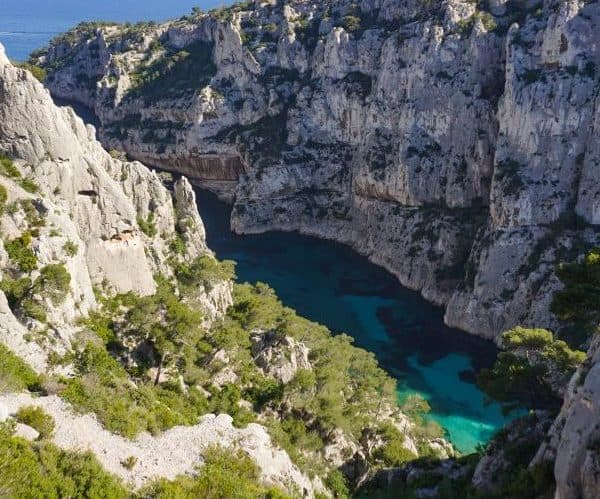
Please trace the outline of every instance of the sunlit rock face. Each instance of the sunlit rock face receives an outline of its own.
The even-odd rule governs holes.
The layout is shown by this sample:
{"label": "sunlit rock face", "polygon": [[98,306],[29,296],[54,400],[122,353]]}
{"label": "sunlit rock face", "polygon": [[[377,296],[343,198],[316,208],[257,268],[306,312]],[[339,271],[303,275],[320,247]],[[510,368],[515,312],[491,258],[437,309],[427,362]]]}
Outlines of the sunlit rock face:
{"label": "sunlit rock face", "polygon": [[[110,156],[94,138],[94,130],[83,123],[70,108],[56,108],[48,91],[29,73],[10,64],[0,44],[0,154],[10,156],[21,177],[0,176],[0,182],[7,195],[6,203],[12,208],[0,210],[0,265],[4,279],[8,274],[16,279],[27,276],[16,268],[5,246],[6,242],[35,231],[30,247],[38,264],[31,274],[32,281],[38,277],[42,268],[48,265],[63,265],[69,276],[68,291],[62,303],[53,303],[48,296],[33,296],[46,311],[47,318],[43,324],[30,317],[15,317],[4,293],[0,290],[0,340],[41,372],[46,370],[46,355],[36,342],[27,339],[32,332],[45,327],[52,338],[54,349],[60,352],[70,346],[70,341],[80,329],[79,321],[99,306],[93,288],[115,293],[133,292],[140,295],[151,295],[156,291],[155,274],[172,275],[170,242],[179,234],[184,242],[184,257],[189,260],[212,253],[206,246],[204,226],[197,210],[194,191],[185,177],[175,182],[172,193],[165,187],[157,174],[138,162],[124,162]],[[231,283],[224,282],[209,290],[201,291],[198,297],[209,320],[223,313],[231,303]],[[24,188],[23,177],[35,184],[36,192]],[[153,226],[152,232],[142,230],[141,225],[145,221]]]}
{"label": "sunlit rock face", "polygon": [[597,92],[600,73],[600,9],[596,2],[527,2],[519,7],[496,1],[486,13],[467,1],[431,2],[388,0],[309,2],[295,0],[287,2],[252,2],[241,7],[190,16],[160,25],[118,26],[83,26],[57,40],[37,59],[51,71],[47,84],[52,93],[93,107],[102,124],[100,135],[105,145],[164,168],[181,172],[235,203],[231,224],[237,232],[258,232],[271,229],[296,230],[347,243],[394,273],[404,285],[421,291],[427,299],[446,307],[446,323],[492,339],[515,324],[555,327],[549,308],[550,293],[559,285],[553,271],[557,260],[574,258],[598,241],[596,228],[600,220],[600,193],[597,179],[600,148],[593,139],[600,117]]}

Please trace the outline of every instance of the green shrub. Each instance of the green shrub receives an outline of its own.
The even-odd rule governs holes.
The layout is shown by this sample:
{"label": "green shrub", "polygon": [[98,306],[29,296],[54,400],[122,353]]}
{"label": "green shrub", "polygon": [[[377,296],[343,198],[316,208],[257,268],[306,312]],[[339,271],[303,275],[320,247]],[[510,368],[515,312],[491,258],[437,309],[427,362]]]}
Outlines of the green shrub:
{"label": "green shrub", "polygon": [[396,428],[390,424],[386,424],[379,430],[385,442],[383,446],[376,450],[375,455],[376,458],[381,460],[387,467],[398,467],[409,461],[416,459],[417,456],[412,452],[404,447],[404,435]]}
{"label": "green shrub", "polygon": [[154,221],[155,217],[153,213],[150,213],[147,219],[138,218],[137,221],[141,231],[147,236],[151,238],[157,235],[157,230]]}
{"label": "green shrub", "polygon": [[18,182],[21,187],[28,192],[35,193],[39,191],[39,188],[35,182],[31,179],[23,178],[20,172],[12,160],[5,156],[0,155],[0,174],[13,179]]}
{"label": "green shrub", "polygon": [[27,178],[23,178],[20,182],[20,186],[27,192],[32,193],[36,193],[39,191],[39,187],[35,181],[31,179]]}
{"label": "green shrub", "polygon": [[233,419],[234,425],[238,427],[244,427],[249,423],[254,421],[256,417],[251,411],[239,405],[241,398],[241,390],[237,385],[231,384],[226,384],[219,390],[213,390],[213,394],[210,400],[209,408],[211,412],[218,414],[229,414]]}
{"label": "green shrub", "polygon": [[48,442],[38,443],[31,443],[21,438],[15,437],[6,425],[0,425],[0,453],[2,460],[0,467],[0,496],[12,499],[31,497],[40,498],[77,497],[93,499],[125,499],[131,496],[117,478],[107,473],[91,453],[80,453],[63,451]]}
{"label": "green shrub", "polygon": [[201,256],[194,260],[191,264],[181,263],[176,267],[175,272],[178,280],[184,288],[196,288],[201,285],[210,290],[218,283],[224,281],[229,281],[235,279],[235,262],[226,260],[221,262],[209,256]]}
{"label": "green shrub", "polygon": [[7,190],[4,186],[0,184],[0,216],[3,213],[8,199],[8,194]]}
{"label": "green shrub", "polygon": [[37,301],[32,298],[28,297],[23,300],[21,304],[21,308],[25,316],[29,317],[40,322],[45,323],[47,322],[47,314],[45,308]]}
{"label": "green shrub", "polygon": [[37,228],[45,226],[45,220],[44,216],[40,213],[31,199],[24,199],[26,200],[21,200],[19,204],[21,208],[25,212],[25,216],[28,223],[32,228]]}
{"label": "green shrub", "polygon": [[73,257],[78,253],[78,245],[71,241],[67,241],[63,246],[63,250],[68,256]]}
{"label": "green shrub", "polygon": [[170,241],[169,247],[171,251],[175,254],[180,255],[184,255],[186,250],[186,244],[183,238],[180,234],[177,234],[171,242]]}
{"label": "green shrub", "polygon": [[121,461],[121,465],[126,469],[130,471],[134,468],[137,463],[137,458],[134,456],[130,456],[125,459]]}
{"label": "green shrub", "polygon": [[338,470],[332,470],[327,476],[325,480],[325,484],[328,489],[332,492],[334,498],[339,499],[345,499],[350,497],[350,491],[348,486],[347,481],[343,473]]}
{"label": "green shrub", "polygon": [[55,424],[54,419],[43,410],[42,408],[33,406],[20,407],[16,414],[16,420],[35,429],[40,434],[39,438],[43,439],[52,437],[54,432]]}
{"label": "green shrub", "polygon": [[188,95],[208,85],[211,79],[216,73],[216,67],[213,62],[212,55],[214,44],[198,40],[175,52],[166,52],[148,66],[142,67],[130,75],[134,85],[129,95],[136,97],[142,97],[148,101],[169,97],[174,98]]}
{"label": "green shrub", "polygon": [[20,172],[12,160],[6,157],[7,156],[0,155],[0,174],[8,177],[14,179],[18,179],[22,177]]}
{"label": "green shrub", "polygon": [[9,241],[5,242],[5,248],[10,259],[22,272],[30,272],[37,268],[37,258],[31,247],[32,237],[31,233],[27,231],[22,234],[21,236]]}
{"label": "green shrub", "polygon": [[32,282],[30,278],[26,277],[18,279],[14,279],[4,276],[3,280],[0,283],[0,288],[5,294],[11,310],[14,310],[22,305],[23,300],[28,296],[32,288]]}
{"label": "green shrub", "polygon": [[20,62],[15,64],[15,66],[28,71],[31,72],[34,77],[43,83],[47,77],[47,73],[45,69],[41,67],[28,62]]}
{"label": "green shrub", "polygon": [[570,329],[582,332],[577,339],[581,343],[585,343],[588,336],[594,333],[600,318],[600,248],[591,250],[580,262],[559,265],[556,273],[564,285],[563,289],[554,293],[551,309],[561,320],[568,324]]}
{"label": "green shrub", "polygon": [[351,33],[356,31],[360,29],[362,21],[359,17],[351,15],[347,15],[349,16],[344,16],[342,20],[342,24],[345,30]]}
{"label": "green shrub", "polygon": [[585,359],[585,353],[571,349],[566,342],[554,339],[554,335],[549,331],[542,329],[531,329],[520,327],[516,327],[502,335],[502,342],[507,351],[500,353],[491,369],[483,369],[479,375],[478,382],[481,388],[494,398],[502,401],[525,400],[530,407],[536,407],[555,406],[558,401],[552,392],[547,380],[548,375],[552,373],[558,373],[568,378]]}
{"label": "green shrub", "polygon": [[41,380],[38,374],[27,364],[4,345],[0,343],[0,358],[2,359],[0,363],[0,392],[16,392],[25,390],[36,391],[41,391]]}
{"label": "green shrub", "polygon": [[80,412],[93,412],[106,429],[132,439],[144,430],[154,434],[177,425],[188,425],[197,423],[199,417],[207,412],[208,406],[205,396],[194,388],[190,388],[185,395],[169,387],[159,387],[142,383],[132,384],[126,370],[106,350],[103,346],[94,345],[90,343],[77,355],[75,365],[79,377],[64,380],[65,388],[61,393],[61,397],[68,401]]}
{"label": "green shrub", "polygon": [[56,306],[62,304],[65,300],[70,288],[71,277],[67,270],[63,264],[49,264],[41,269],[40,274],[36,279],[33,285],[33,293],[37,293],[50,298],[51,302]]}
{"label": "green shrub", "polygon": [[204,465],[200,468],[196,477],[182,476],[173,481],[159,480],[142,491],[142,496],[159,499],[184,498],[225,499],[253,499],[260,498],[283,499],[288,497],[277,489],[270,489],[262,485],[259,469],[255,462],[240,450],[223,449],[219,447],[213,447],[204,452]]}

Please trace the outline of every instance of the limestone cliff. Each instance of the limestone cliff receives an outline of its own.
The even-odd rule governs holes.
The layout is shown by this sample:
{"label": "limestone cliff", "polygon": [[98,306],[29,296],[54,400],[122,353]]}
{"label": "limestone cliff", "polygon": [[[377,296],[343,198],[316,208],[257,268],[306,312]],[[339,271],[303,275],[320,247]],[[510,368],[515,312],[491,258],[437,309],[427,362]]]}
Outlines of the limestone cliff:
{"label": "limestone cliff", "polygon": [[[0,348],[6,346],[41,375],[38,385],[41,396],[14,392],[0,373],[0,423],[29,404],[46,410],[57,421],[53,442],[64,449],[90,448],[105,468],[138,487],[156,478],[191,473],[201,463],[203,451],[216,444],[241,448],[258,463],[264,482],[310,497],[326,490],[321,479],[339,467],[353,483],[361,483],[381,462],[380,454],[393,436],[397,451],[407,460],[425,452],[443,456],[453,455],[453,447],[437,435],[429,436],[397,407],[394,389],[369,393],[367,404],[359,398],[391,381],[370,356],[347,343],[348,352],[337,359],[361,361],[361,367],[380,377],[373,385],[357,381],[363,390],[354,402],[352,389],[331,391],[338,397],[348,397],[335,407],[360,420],[358,429],[321,430],[323,446],[309,452],[299,445],[294,462],[290,450],[274,440],[273,418],[307,418],[298,422],[302,428],[312,425],[311,436],[318,435],[320,421],[306,404],[299,411],[290,395],[271,408],[266,397],[262,412],[240,396],[240,388],[255,388],[259,381],[282,390],[297,385],[297,376],[316,377],[332,359],[330,351],[325,363],[319,350],[346,340],[332,339],[324,328],[297,318],[300,328],[294,333],[289,309],[277,304],[286,320],[245,331],[240,327],[220,331],[224,346],[209,344],[211,327],[223,326],[225,312],[232,304],[232,284],[206,247],[203,223],[197,211],[194,191],[184,176],[167,189],[159,175],[138,162],[126,162],[105,151],[95,139],[95,130],[82,122],[70,108],[55,106],[48,91],[28,72],[11,65],[0,44]],[[187,318],[199,316],[194,326],[202,330],[203,342],[186,344],[196,362],[188,373],[176,365],[163,369],[150,338],[154,326],[169,315],[174,307],[180,314],[165,329],[181,329]],[[145,422],[143,410],[162,409],[163,420],[129,434],[109,426],[105,407],[85,403],[96,399],[125,411],[119,422]],[[150,323],[150,335],[144,330],[141,339],[117,335],[127,331],[131,302],[142,303],[142,320]],[[163,281],[173,281],[170,306],[153,315],[151,303],[143,299],[161,295]],[[238,398],[225,407],[214,404],[219,417],[208,413],[209,402],[238,389]],[[210,268],[197,282],[183,287],[180,273],[197,271],[204,264]],[[314,456],[318,457],[319,474],[309,473],[297,463]],[[182,419],[179,405],[195,396],[192,416]],[[241,414],[260,424],[232,424],[232,417]],[[21,423],[18,434],[33,439],[40,435]],[[344,372],[326,373],[321,380],[341,381]],[[89,321],[106,325],[107,340]],[[76,383],[78,396],[69,399],[68,390]],[[361,414],[353,405],[376,408]],[[89,360],[96,354],[104,355],[102,362]],[[263,287],[257,286],[260,296],[270,295]],[[122,464],[129,459],[136,462],[131,469]],[[108,373],[93,370],[108,365]],[[158,392],[170,398],[151,398]],[[272,303],[268,317],[278,310]],[[341,367],[351,374],[360,370]]]}
{"label": "limestone cliff", "polygon": [[[0,47],[0,152],[15,159],[16,174],[2,176],[1,184],[8,193],[0,223],[3,241],[0,245],[0,266],[14,277],[23,277],[22,269],[9,258],[6,245],[25,234],[36,234],[31,240],[31,249],[37,264],[31,276],[35,281],[43,267],[52,264],[63,264],[70,276],[69,291],[60,304],[52,303],[47,296],[34,297],[36,302],[46,309],[47,317],[43,323],[30,317],[17,319],[10,310],[4,293],[0,292],[0,308],[3,318],[0,324],[1,338],[39,368],[44,366],[34,347],[22,345],[25,327],[31,330],[45,329],[54,340],[66,344],[77,329],[77,321],[97,306],[93,286],[121,293],[131,291],[145,296],[155,292],[154,273],[170,274],[168,243],[181,230],[178,226],[183,218],[189,221],[185,225],[185,258],[211,253],[205,245],[204,227],[196,209],[194,194],[185,177],[176,183],[173,198],[157,175],[139,163],[127,163],[112,158],[94,138],[94,130],[84,125],[71,109],[56,107],[47,91],[28,73],[12,66]],[[223,312],[231,301],[229,284],[223,283],[201,297],[209,318]],[[152,225],[152,232],[143,232],[139,226],[145,222]]]}
{"label": "limestone cliff", "polygon": [[485,11],[474,3],[457,0],[427,2],[390,0],[311,2],[294,0],[251,2],[158,25],[85,24],[64,35],[34,57],[50,71],[47,85],[53,94],[92,106],[101,121],[102,142],[152,164],[181,172],[235,201],[232,224],[235,231],[295,230],[345,242],[395,274],[405,286],[420,290],[427,299],[446,306],[446,323],[492,339],[514,324],[554,327],[555,322],[548,309],[550,292],[559,285],[552,271],[557,258],[578,255],[586,245],[597,243],[598,206],[597,167],[600,152],[592,139],[600,114],[598,102],[600,10],[597,2],[560,1],[492,2]]}
{"label": "limestone cliff", "polygon": [[569,383],[562,408],[534,460],[533,465],[544,460],[554,462],[554,471],[557,483],[555,499],[592,499],[597,497],[600,490],[600,337],[595,337],[588,353],[588,358],[575,374]]}

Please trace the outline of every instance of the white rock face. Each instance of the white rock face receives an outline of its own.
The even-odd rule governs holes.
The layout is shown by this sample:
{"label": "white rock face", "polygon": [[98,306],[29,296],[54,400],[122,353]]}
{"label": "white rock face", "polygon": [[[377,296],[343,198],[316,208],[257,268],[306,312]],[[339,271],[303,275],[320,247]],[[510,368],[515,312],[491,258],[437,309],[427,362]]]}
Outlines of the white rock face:
{"label": "white rock face", "polygon": [[[110,472],[131,483],[137,488],[154,479],[162,477],[172,479],[182,474],[191,473],[202,463],[203,451],[214,446],[242,449],[259,465],[263,479],[267,483],[287,489],[291,483],[296,485],[309,497],[313,497],[315,490],[319,491],[324,489],[318,480],[314,485],[310,479],[300,472],[285,452],[275,447],[264,427],[252,423],[242,430],[232,426],[232,417],[225,415],[205,415],[197,425],[188,427],[175,427],[155,437],[143,433],[135,441],[128,440],[104,430],[92,415],[76,415],[65,402],[55,396],[35,398],[25,394],[0,395],[0,406],[6,407],[10,413],[15,413],[19,407],[32,405],[41,408],[54,418],[56,426],[52,441],[63,449],[93,452],[103,466]],[[135,466],[129,471],[120,463],[132,456],[137,459]],[[28,439],[34,435],[28,434]]]}
{"label": "white rock face", "polygon": [[545,460],[555,460],[554,470],[557,483],[555,499],[597,499],[600,488],[600,338],[596,336],[590,348],[586,362],[573,376],[569,384],[562,408],[551,429],[546,440],[539,450],[532,464]]}
{"label": "white rock face", "polygon": [[[143,295],[153,294],[156,287],[153,276],[158,273],[171,277],[173,272],[167,262],[170,253],[169,244],[177,235],[185,240],[185,258],[190,260],[198,256],[212,254],[206,246],[204,226],[197,211],[194,192],[186,179],[182,178],[175,183],[173,197],[156,174],[138,162],[128,163],[112,158],[94,138],[94,129],[85,126],[70,108],[57,108],[46,89],[29,73],[11,66],[0,45],[0,152],[12,157],[23,175],[32,179],[40,188],[40,194],[27,193],[16,180],[0,175],[0,183],[8,191],[8,202],[20,207],[24,201],[35,207],[36,216],[44,219],[31,243],[40,267],[63,262],[70,276],[69,291],[64,302],[57,306],[44,297],[38,297],[46,305],[48,325],[59,353],[78,329],[77,321],[97,306],[92,286],[103,287],[120,294],[130,291]],[[0,340],[38,370],[46,370],[45,355],[36,343],[24,341],[29,331],[40,327],[38,323],[19,321],[13,314],[4,295],[0,291]],[[231,304],[231,283],[222,283],[198,297],[211,321]],[[23,209],[6,210],[0,218],[0,228],[7,241],[32,228],[27,214]],[[11,264],[0,242],[0,268],[7,268]],[[144,232],[139,228],[142,221],[152,226],[154,230]],[[31,278],[35,279],[39,271],[33,271]]]}
{"label": "white rock face", "polygon": [[281,337],[275,332],[270,332],[258,331],[251,335],[252,347],[252,351],[256,365],[267,375],[273,377],[283,383],[289,383],[299,369],[311,369],[311,365],[309,361],[309,349],[302,343],[297,341],[290,337]]}
{"label": "white rock face", "polygon": [[[597,3],[543,1],[539,15],[529,15],[498,1],[489,5],[494,17],[485,18],[472,2],[457,0],[430,3],[394,0],[361,1],[309,2],[295,0],[282,7],[264,1],[232,12],[229,21],[202,16],[145,28],[140,42],[133,42],[117,27],[77,31],[70,40],[53,46],[41,62],[55,64],[47,84],[53,93],[93,106],[102,123],[101,136],[108,146],[121,148],[133,156],[185,174],[235,202],[231,225],[237,231],[294,230],[344,242],[394,273],[405,286],[419,290],[429,301],[446,306],[446,323],[492,339],[515,324],[555,327],[548,296],[558,285],[553,269],[558,259],[572,259],[599,240],[600,207],[597,171],[600,149],[593,137],[600,118],[597,90],[600,73],[600,10]],[[143,56],[159,62],[165,53],[148,48],[151,39],[174,51],[200,42],[215,66],[200,73],[186,94],[163,89],[143,97],[131,91],[131,73],[139,70]],[[347,14],[360,20],[355,32],[345,22]]]}

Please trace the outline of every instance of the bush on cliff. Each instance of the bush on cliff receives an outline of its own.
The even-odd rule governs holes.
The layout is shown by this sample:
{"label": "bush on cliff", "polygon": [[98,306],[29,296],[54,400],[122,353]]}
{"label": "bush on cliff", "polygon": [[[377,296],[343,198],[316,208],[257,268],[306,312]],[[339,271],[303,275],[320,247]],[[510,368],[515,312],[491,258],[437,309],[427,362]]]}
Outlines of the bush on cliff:
{"label": "bush on cliff", "polygon": [[194,498],[217,499],[227,498],[238,499],[254,499],[258,498],[271,499],[284,499],[288,497],[278,489],[263,486],[258,465],[242,451],[236,451],[213,446],[203,453],[204,463],[199,469],[197,477],[182,476],[173,481],[160,480],[145,488],[142,492],[142,496],[158,499],[185,498]]}
{"label": "bush on cliff", "polygon": [[41,379],[30,366],[0,342],[0,393],[9,392],[17,392],[26,390],[35,391],[39,391],[41,386]]}
{"label": "bush on cliff", "polygon": [[0,429],[0,496],[11,499],[41,497],[47,498],[66,497],[83,497],[93,499],[105,498],[110,499],[125,499],[131,496],[117,478],[106,472],[91,453],[66,452],[47,442],[31,443],[14,435],[10,425],[2,423]]}
{"label": "bush on cliff", "polygon": [[595,249],[589,252],[580,262],[559,265],[557,272],[558,276],[564,285],[563,289],[555,292],[551,306],[551,310],[554,314],[568,325],[566,336],[570,337],[579,343],[584,343],[588,336],[595,332],[600,322],[600,249]]}
{"label": "bush on cliff", "polygon": [[530,407],[554,407],[559,403],[558,396],[553,392],[552,380],[561,380],[565,383],[585,358],[585,353],[573,350],[564,341],[555,339],[551,332],[543,329],[532,329],[517,327],[503,334],[502,339],[505,350],[499,354],[492,369],[483,369],[478,378],[478,385],[491,396],[501,401],[522,400]]}

